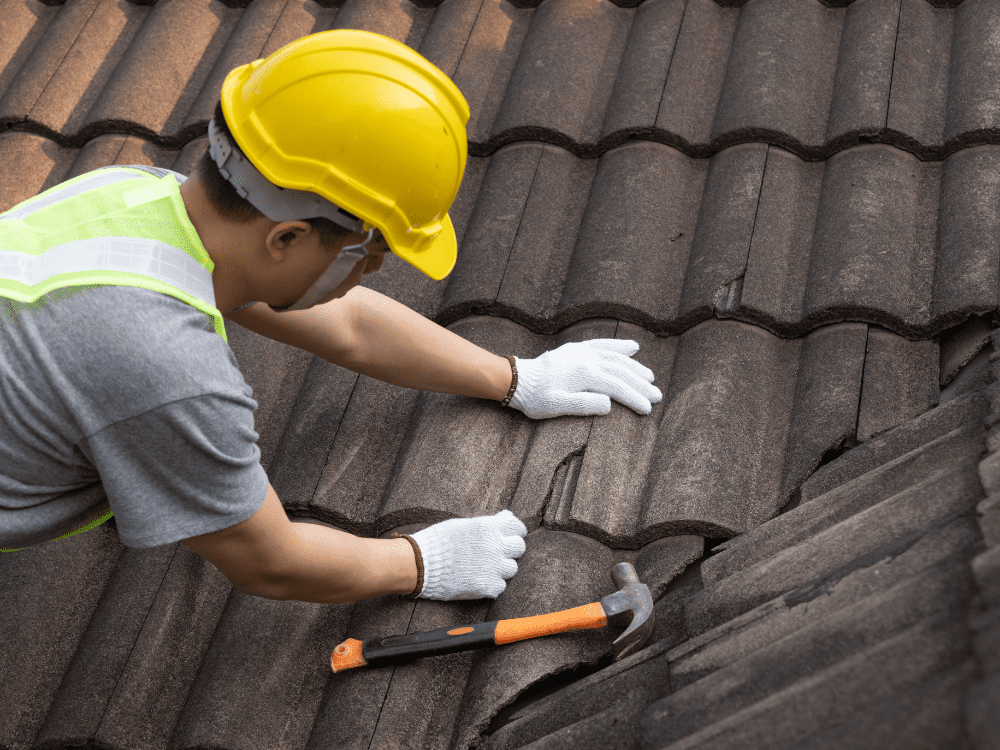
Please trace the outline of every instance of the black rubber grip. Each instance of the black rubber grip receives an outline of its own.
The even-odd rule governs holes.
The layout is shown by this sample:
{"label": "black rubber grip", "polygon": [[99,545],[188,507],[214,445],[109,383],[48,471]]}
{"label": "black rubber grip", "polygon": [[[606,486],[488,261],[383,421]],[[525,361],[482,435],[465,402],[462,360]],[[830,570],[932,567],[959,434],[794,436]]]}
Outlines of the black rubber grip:
{"label": "black rubber grip", "polygon": [[474,625],[445,627],[430,631],[405,635],[366,639],[362,645],[363,655],[369,666],[382,666],[406,663],[417,658],[446,654],[494,645],[494,632],[498,622],[494,621]]}

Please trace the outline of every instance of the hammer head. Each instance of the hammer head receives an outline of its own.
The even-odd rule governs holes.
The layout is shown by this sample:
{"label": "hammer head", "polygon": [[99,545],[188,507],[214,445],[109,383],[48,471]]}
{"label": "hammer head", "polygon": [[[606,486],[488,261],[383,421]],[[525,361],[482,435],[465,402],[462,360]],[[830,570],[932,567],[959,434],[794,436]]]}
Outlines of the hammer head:
{"label": "hammer head", "polygon": [[640,582],[635,567],[631,563],[622,562],[613,567],[611,574],[612,579],[619,590],[603,598],[601,602],[609,621],[624,621],[629,622],[627,629],[614,641],[615,653],[615,662],[642,648],[647,642],[652,634],[654,623],[653,602],[648,587]]}

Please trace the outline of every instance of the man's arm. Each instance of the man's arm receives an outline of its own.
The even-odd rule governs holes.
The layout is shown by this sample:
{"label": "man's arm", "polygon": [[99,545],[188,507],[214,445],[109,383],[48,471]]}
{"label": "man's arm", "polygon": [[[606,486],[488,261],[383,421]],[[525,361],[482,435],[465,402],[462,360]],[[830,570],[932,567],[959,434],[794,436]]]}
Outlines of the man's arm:
{"label": "man's arm", "polygon": [[476,397],[502,401],[511,386],[511,369],[508,360],[483,349],[429,320],[402,304],[369,289],[355,286],[345,297],[306,310],[278,313],[261,303],[226,317],[259,334],[313,353],[335,364],[389,383],[414,389]]}
{"label": "man's arm", "polygon": [[413,549],[405,539],[366,539],[317,524],[290,522],[271,484],[261,509],[248,519],[230,528],[184,540],[185,544],[220,570],[238,590],[248,594],[274,599],[327,603],[345,603],[391,594],[410,594],[417,584],[417,570]]}

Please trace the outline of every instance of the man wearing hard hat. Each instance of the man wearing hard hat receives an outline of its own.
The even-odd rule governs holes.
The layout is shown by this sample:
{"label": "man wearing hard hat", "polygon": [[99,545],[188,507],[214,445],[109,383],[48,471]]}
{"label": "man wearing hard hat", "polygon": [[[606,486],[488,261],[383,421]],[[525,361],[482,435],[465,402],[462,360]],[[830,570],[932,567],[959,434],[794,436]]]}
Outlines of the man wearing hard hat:
{"label": "man wearing hard hat", "polygon": [[411,48],[379,35],[358,31],[328,31],[308,36],[228,74],[209,130],[209,150],[190,177],[151,167],[107,167],[68,181],[0,214],[0,542],[5,553],[80,533],[114,516],[123,544],[143,549],[181,541],[216,566],[241,591],[263,597],[333,603],[394,593],[444,600],[497,597],[516,572],[527,529],[510,511],[469,519],[451,519],[394,539],[363,539],[325,526],[290,522],[261,465],[253,424],[254,399],[227,344],[223,316],[270,338],[313,352],[344,367],[400,386],[493,399],[535,418],[609,413],[611,397],[646,415],[661,396],[650,371],[632,359],[638,344],[613,339],[571,343],[530,360],[492,355],[383,295],[356,286],[390,251],[436,280],[446,277],[456,263],[456,237],[448,214],[466,164],[468,105],[453,81]]}

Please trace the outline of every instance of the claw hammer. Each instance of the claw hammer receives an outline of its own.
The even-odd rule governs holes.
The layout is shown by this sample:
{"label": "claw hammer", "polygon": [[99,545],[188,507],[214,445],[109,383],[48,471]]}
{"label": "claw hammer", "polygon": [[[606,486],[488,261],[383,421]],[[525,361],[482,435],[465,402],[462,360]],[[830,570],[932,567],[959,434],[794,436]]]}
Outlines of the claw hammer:
{"label": "claw hammer", "polygon": [[623,562],[614,566],[610,576],[619,590],[597,602],[550,614],[480,623],[474,625],[440,628],[430,631],[398,636],[369,638],[363,641],[348,639],[336,647],[331,653],[331,668],[334,673],[358,667],[396,665],[420,658],[503,644],[563,632],[604,627],[609,622],[629,621],[628,627],[614,642],[615,662],[636,651],[646,644],[653,630],[654,620],[653,602],[648,587],[640,582],[634,566]]}

